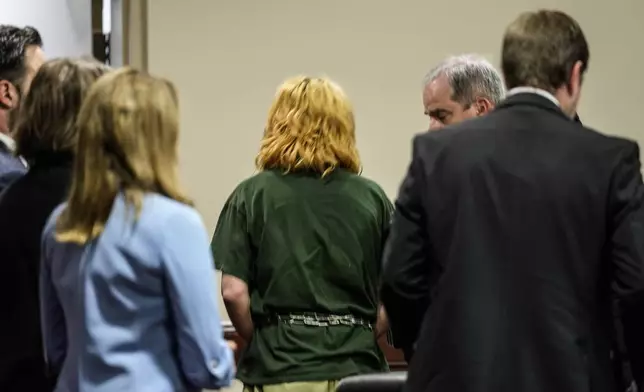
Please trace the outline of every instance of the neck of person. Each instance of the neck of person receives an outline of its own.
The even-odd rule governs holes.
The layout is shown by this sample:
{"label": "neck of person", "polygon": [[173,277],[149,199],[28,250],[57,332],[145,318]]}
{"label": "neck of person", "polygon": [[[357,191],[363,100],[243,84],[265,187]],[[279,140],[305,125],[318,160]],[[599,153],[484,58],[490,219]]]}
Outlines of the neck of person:
{"label": "neck of person", "polygon": [[8,117],[9,113],[5,110],[0,110],[0,134],[7,135],[5,136],[10,136],[9,124]]}
{"label": "neck of person", "polygon": [[6,111],[0,111],[0,144],[2,144],[11,151],[13,151],[15,147],[15,144],[9,132],[9,125],[6,120]]}

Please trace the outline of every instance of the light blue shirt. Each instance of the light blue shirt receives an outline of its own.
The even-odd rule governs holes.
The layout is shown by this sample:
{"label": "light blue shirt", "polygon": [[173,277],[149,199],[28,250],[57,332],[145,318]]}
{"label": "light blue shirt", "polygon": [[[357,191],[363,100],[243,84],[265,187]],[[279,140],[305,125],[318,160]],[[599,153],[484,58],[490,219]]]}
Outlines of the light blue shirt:
{"label": "light blue shirt", "polygon": [[61,370],[56,392],[172,392],[195,391],[205,388],[216,389],[229,385],[234,375],[234,358],[224,339],[218,309],[213,264],[206,231],[198,214],[193,208],[160,195],[148,194],[143,201],[141,212],[137,220],[133,208],[127,206],[122,196],[117,196],[103,233],[85,246],[57,242],[54,237],[57,217],[65,206],[60,206],[53,212],[43,233],[42,244],[41,291],[42,323],[45,353],[49,367]]}

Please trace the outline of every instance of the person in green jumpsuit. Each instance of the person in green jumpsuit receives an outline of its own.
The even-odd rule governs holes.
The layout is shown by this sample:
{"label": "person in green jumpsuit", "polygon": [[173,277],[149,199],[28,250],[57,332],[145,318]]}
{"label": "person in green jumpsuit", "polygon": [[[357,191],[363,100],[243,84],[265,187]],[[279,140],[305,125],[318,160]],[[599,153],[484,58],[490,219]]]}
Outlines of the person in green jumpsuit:
{"label": "person in green jumpsuit", "polygon": [[330,80],[320,78],[296,77],[285,82],[279,89],[270,111],[256,162],[258,173],[240,183],[231,194],[221,211],[211,246],[216,266],[222,273],[222,293],[230,319],[247,346],[241,355],[237,376],[249,392],[316,391],[334,391],[338,380],[351,375],[388,371],[387,362],[377,343],[377,338],[388,330],[386,316],[379,303],[378,288],[381,271],[381,259],[393,209],[391,202],[378,184],[360,175],[361,165],[356,145],[353,109],[342,89]]}

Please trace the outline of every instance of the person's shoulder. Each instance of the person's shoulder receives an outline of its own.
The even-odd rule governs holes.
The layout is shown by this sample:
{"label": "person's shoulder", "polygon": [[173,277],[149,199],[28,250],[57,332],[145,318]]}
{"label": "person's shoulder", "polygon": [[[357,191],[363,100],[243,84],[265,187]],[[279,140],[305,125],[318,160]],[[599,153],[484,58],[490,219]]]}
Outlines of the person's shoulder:
{"label": "person's shoulder", "polygon": [[57,224],[59,218],[62,213],[67,206],[66,202],[59,205],[52,211],[47,220],[45,224],[41,233],[40,240],[41,249],[42,255],[48,258],[49,254],[54,247],[57,246],[56,236],[56,232]]}
{"label": "person's shoulder", "polygon": [[578,123],[572,123],[570,128],[576,132],[577,140],[579,140],[578,145],[597,154],[601,157],[605,157],[609,159],[621,159],[625,156],[633,156],[639,158],[639,147],[637,142],[631,139],[622,136],[612,135]]}
{"label": "person's shoulder", "polygon": [[226,201],[226,206],[230,207],[234,206],[240,208],[247,200],[251,199],[256,195],[260,193],[264,190],[273,186],[277,183],[281,181],[284,176],[282,173],[277,173],[272,170],[266,170],[264,171],[260,171],[241,181],[235,186]]}
{"label": "person's shoulder", "polygon": [[369,190],[381,195],[385,195],[385,192],[377,182],[368,177],[363,174],[359,174],[347,172],[346,173],[345,177],[349,183],[357,184],[355,185]]}
{"label": "person's shoulder", "polygon": [[613,165],[618,168],[626,162],[626,166],[621,167],[636,167],[639,169],[641,166],[639,144],[635,141],[627,138],[615,136],[603,135],[606,139],[606,146],[610,151],[609,155],[613,160]]}
{"label": "person's shoulder", "polygon": [[126,201],[123,195],[117,196],[104,235],[103,244],[110,243],[117,244],[118,249],[124,249],[137,256],[138,261],[145,264],[149,268],[156,268],[173,259],[173,254],[202,246],[207,247],[208,242],[205,226],[198,211],[190,205],[158,193],[147,193],[143,197],[138,216],[133,205]]}
{"label": "person's shoulder", "polygon": [[[135,225],[133,233],[138,239],[137,243],[155,247],[161,251],[178,243],[188,242],[205,235],[205,226],[199,212],[192,206],[160,194],[150,193],[145,195],[140,213]],[[132,212],[123,210],[119,215],[124,219],[130,219]],[[118,229],[120,225],[116,224],[114,228]]]}
{"label": "person's shoulder", "polygon": [[0,164],[0,190],[3,190],[16,181],[21,178],[26,174],[26,170],[24,170],[17,168],[2,168]]}
{"label": "person's shoulder", "polygon": [[346,182],[345,190],[348,185],[348,191],[352,193],[365,195],[367,194],[382,203],[389,204],[390,200],[388,196],[384,190],[377,182],[362,174],[359,174],[343,171],[342,179]]}
{"label": "person's shoulder", "polygon": [[154,230],[162,228],[170,228],[175,225],[183,223],[189,223],[197,225],[201,225],[201,217],[195,208],[187,204],[159,194],[151,193],[144,197],[140,219],[142,224]]}
{"label": "person's shoulder", "polygon": [[[0,175],[0,184],[7,182],[10,184],[4,188],[6,192],[1,192],[0,199],[7,197],[10,198],[15,205],[21,205],[27,202],[26,200],[33,202],[33,200],[46,201],[46,206],[51,206],[50,200],[58,203],[63,199],[69,187],[70,177],[69,170],[63,172],[57,167],[47,171],[35,170],[31,170],[25,173],[19,171],[13,171],[4,175]],[[42,189],[47,189],[47,192],[42,192]],[[38,206],[30,206],[36,208]]]}
{"label": "person's shoulder", "polygon": [[43,241],[52,239],[55,234],[56,226],[58,219],[68,204],[65,202],[59,205],[52,211],[47,220],[43,229],[41,237]]}
{"label": "person's shoulder", "polygon": [[283,181],[286,178],[285,173],[277,170],[263,170],[254,174],[240,182],[235,188],[235,192],[241,192],[252,191],[258,188],[269,186],[274,183]]}
{"label": "person's shoulder", "polygon": [[257,172],[237,184],[232,191],[226,202],[226,206],[241,208],[252,200],[261,199],[264,195],[269,194],[276,195],[287,189],[291,189],[301,187],[306,187],[311,178],[296,172],[287,172],[276,169],[269,169]]}
{"label": "person's shoulder", "polygon": [[260,189],[270,186],[275,183],[279,182],[283,179],[284,175],[283,173],[272,170],[264,170],[257,172],[238,183],[233,189],[231,196],[240,196],[249,192],[254,192]]}
{"label": "person's shoulder", "polygon": [[461,135],[467,136],[468,131],[472,129],[470,126],[464,128],[463,123],[459,123],[437,130],[425,131],[414,135],[411,145],[411,154],[413,158],[417,160],[433,159],[439,159],[448,148],[464,140]]}
{"label": "person's shoulder", "polygon": [[453,140],[476,135],[476,131],[491,127],[496,123],[490,119],[490,115],[486,115],[462,121],[458,123],[449,125],[437,130],[425,131],[416,134],[413,139],[414,146],[417,146],[425,144],[432,144],[449,142]]}
{"label": "person's shoulder", "polygon": [[23,191],[29,188],[28,181],[25,176],[15,172],[13,175],[7,175],[7,173],[0,173],[0,206],[4,208],[12,208],[16,204],[20,204],[23,198]]}
{"label": "person's shoulder", "polygon": [[603,145],[611,149],[630,151],[637,150],[639,147],[636,141],[626,137],[608,134],[592,128],[578,124],[577,125],[578,127],[582,127],[586,132],[589,136],[593,137],[597,141],[599,145]]}

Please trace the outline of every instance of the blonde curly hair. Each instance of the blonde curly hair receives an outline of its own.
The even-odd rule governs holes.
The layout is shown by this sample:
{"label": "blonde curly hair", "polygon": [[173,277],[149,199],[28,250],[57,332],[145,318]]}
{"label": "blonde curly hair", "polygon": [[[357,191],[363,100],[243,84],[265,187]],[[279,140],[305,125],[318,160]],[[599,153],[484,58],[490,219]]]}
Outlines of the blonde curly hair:
{"label": "blonde curly hair", "polygon": [[270,109],[259,153],[256,158],[256,165],[259,170],[280,169],[287,173],[292,171],[309,170],[325,176],[339,167],[355,173],[361,173],[361,164],[356,145],[354,116],[352,106],[342,89],[332,81],[324,78],[313,78],[301,76],[289,79],[280,86],[275,99]]}

